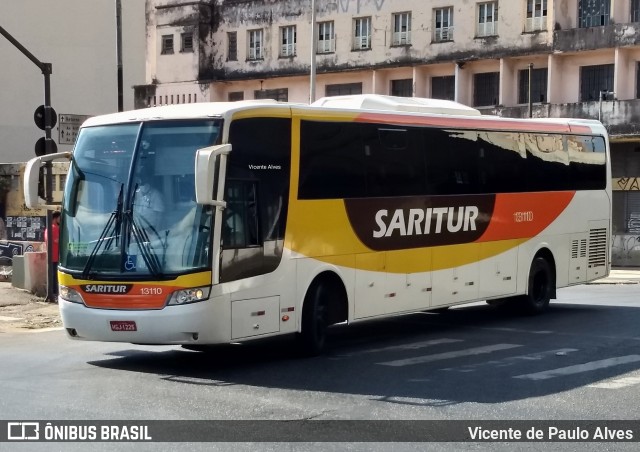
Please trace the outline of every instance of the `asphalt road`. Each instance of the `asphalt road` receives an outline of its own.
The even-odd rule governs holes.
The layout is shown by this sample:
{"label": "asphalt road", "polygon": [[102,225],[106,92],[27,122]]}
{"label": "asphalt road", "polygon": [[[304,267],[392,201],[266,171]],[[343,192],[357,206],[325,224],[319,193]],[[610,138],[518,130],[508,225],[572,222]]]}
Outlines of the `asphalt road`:
{"label": "asphalt road", "polygon": [[[288,339],[222,347],[208,353],[187,351],[177,347],[156,347],[71,341],[60,331],[2,334],[0,352],[0,415],[2,419],[79,420],[231,419],[398,420],[504,420],[594,420],[640,419],[640,285],[592,285],[563,289],[547,315],[526,318],[497,312],[483,303],[453,309],[443,314],[417,314],[336,329],[328,355],[306,360],[296,357]],[[393,447],[398,450],[451,449],[495,450],[510,444],[496,443],[425,444],[407,443]],[[554,443],[555,450],[622,450],[634,445],[619,443]],[[389,450],[388,444],[324,443],[304,446],[316,450]],[[300,444],[261,443],[259,450],[301,450]],[[223,450],[256,450],[248,444],[221,444]],[[517,444],[516,449],[544,448],[543,444]],[[31,449],[46,450],[46,444],[30,444]],[[118,444],[121,451],[135,444]],[[204,443],[189,448],[207,448]],[[72,448],[80,444],[63,444]]]}

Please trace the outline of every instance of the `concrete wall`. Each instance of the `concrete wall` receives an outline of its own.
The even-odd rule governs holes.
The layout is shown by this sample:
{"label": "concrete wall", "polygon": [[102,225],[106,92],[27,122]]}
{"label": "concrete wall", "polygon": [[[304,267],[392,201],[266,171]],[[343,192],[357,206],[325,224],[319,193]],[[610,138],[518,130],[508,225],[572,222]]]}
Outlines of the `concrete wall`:
{"label": "concrete wall", "polygon": [[28,252],[21,256],[14,258],[12,281],[12,286],[27,290],[36,295],[42,297],[46,296],[47,261],[45,252]]}

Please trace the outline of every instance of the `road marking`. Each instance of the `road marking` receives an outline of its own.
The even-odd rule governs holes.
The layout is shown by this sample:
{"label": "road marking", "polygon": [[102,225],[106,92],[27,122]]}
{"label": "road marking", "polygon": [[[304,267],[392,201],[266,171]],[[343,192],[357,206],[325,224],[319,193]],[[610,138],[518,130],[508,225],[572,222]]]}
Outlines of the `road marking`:
{"label": "road marking", "polygon": [[630,377],[623,377],[594,384],[588,385],[588,387],[604,389],[618,389],[639,384],[640,384],[640,376],[634,376]]}
{"label": "road marking", "polygon": [[515,378],[533,380],[543,380],[561,376],[565,376],[621,365],[640,361],[640,355],[626,355],[628,356],[623,356],[585,363],[536,373],[526,374],[513,377]]}
{"label": "road marking", "polygon": [[406,344],[402,344],[394,346],[389,346],[381,348],[371,349],[367,349],[356,352],[338,355],[339,358],[348,357],[364,354],[390,351],[405,350],[415,350],[429,347],[437,345],[460,342],[464,341],[460,339],[455,339],[443,338],[441,339],[437,339]]}
{"label": "road marking", "polygon": [[391,361],[378,363],[376,364],[396,367],[419,364],[467,356],[479,355],[520,347],[523,345],[511,344],[496,344],[491,346],[478,347],[462,350],[418,357]]}
{"label": "road marking", "polygon": [[552,334],[553,332],[554,331],[543,330],[537,331],[527,330],[515,328],[510,328],[504,327],[506,328],[494,327],[481,327],[480,329],[493,331],[510,332],[518,333],[535,334]]}
{"label": "road marking", "polygon": [[458,367],[443,368],[442,370],[448,371],[471,372],[478,370],[479,368],[488,366],[495,367],[505,367],[513,365],[523,361],[533,361],[540,360],[547,357],[555,355],[561,356],[565,354],[577,351],[577,349],[564,348],[566,349],[560,349],[545,351],[537,353],[515,356],[502,359],[489,361],[481,363],[466,365]]}

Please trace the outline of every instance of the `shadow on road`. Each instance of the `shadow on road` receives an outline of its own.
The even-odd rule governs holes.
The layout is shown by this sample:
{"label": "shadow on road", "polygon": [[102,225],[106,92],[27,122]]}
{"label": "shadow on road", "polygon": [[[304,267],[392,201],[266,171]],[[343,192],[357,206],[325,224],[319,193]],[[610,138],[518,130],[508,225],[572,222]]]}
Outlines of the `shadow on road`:
{"label": "shadow on road", "polygon": [[[501,313],[486,305],[452,309],[442,314],[423,313],[335,328],[328,354],[317,358],[298,358],[291,338],[216,347],[206,352],[195,352],[179,348],[157,351],[150,347],[121,349],[104,359],[89,362],[95,366],[132,372],[143,372],[174,383],[215,386],[244,385],[291,390],[367,395],[374,400],[413,405],[443,405],[467,402],[497,403],[558,393],[611,378],[640,368],[638,325],[640,321],[640,308],[554,303],[546,316],[522,317]],[[627,358],[612,366],[592,364],[588,371],[573,371],[591,363],[603,363],[622,355]]]}

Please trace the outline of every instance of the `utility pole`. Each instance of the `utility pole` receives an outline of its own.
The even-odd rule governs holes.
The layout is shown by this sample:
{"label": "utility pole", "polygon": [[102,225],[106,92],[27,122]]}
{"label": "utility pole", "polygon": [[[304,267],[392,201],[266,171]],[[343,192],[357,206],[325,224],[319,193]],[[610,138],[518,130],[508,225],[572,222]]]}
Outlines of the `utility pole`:
{"label": "utility pole", "polygon": [[118,112],[122,112],[124,108],[123,105],[123,75],[122,52],[122,21],[121,0],[115,0],[116,14],[116,40],[117,74],[118,98]]}
{"label": "utility pole", "polygon": [[316,4],[315,0],[311,0],[311,32],[310,55],[311,60],[310,65],[310,82],[309,99],[309,103],[313,103],[316,99],[316,47],[315,43],[316,35]]}
{"label": "utility pole", "polygon": [[529,63],[528,78],[528,117],[532,119],[532,79],[533,63]]}
{"label": "utility pole", "polygon": [[[39,60],[2,27],[0,25],[0,33],[12,44],[41,70],[44,77],[44,130],[45,134],[44,147],[44,153],[49,154],[54,153],[56,148],[55,142],[51,138],[51,130],[56,120],[54,111],[51,107],[50,78],[52,71],[52,63],[44,63]],[[51,226],[52,220],[52,214],[50,210],[47,210],[47,220],[46,229],[48,238],[47,243],[47,300],[53,301],[53,281],[57,277],[51,264],[52,253],[53,249],[52,230]],[[53,203],[52,188],[53,188],[52,165],[51,161],[46,163],[45,192],[46,202],[49,206]]]}

